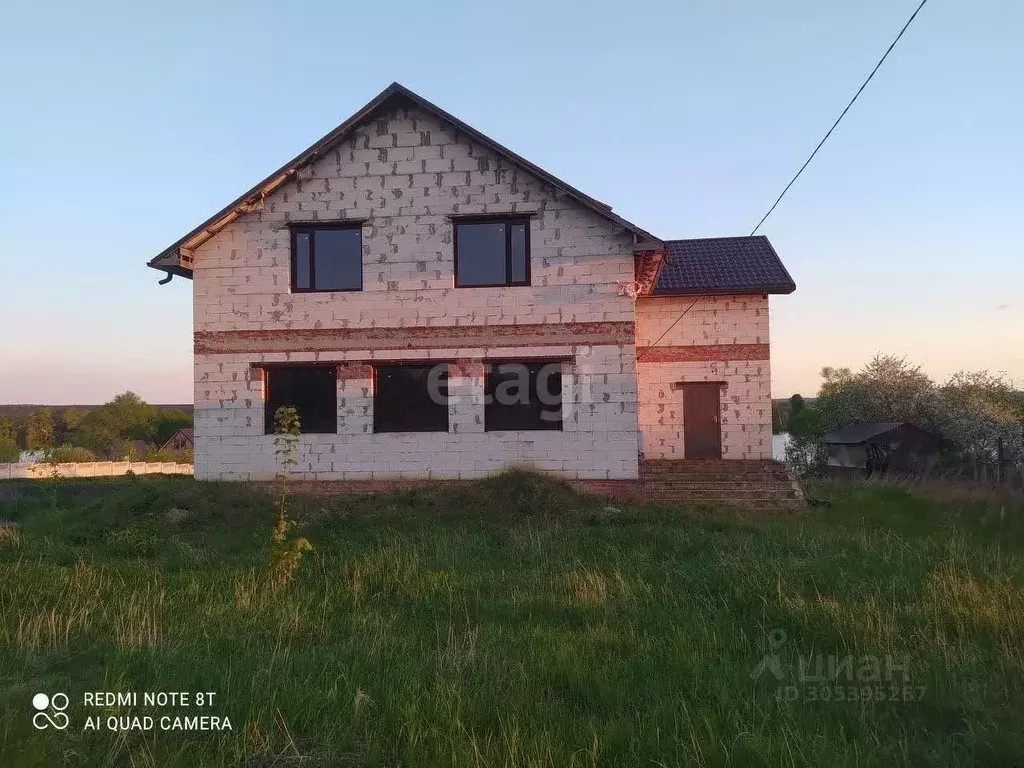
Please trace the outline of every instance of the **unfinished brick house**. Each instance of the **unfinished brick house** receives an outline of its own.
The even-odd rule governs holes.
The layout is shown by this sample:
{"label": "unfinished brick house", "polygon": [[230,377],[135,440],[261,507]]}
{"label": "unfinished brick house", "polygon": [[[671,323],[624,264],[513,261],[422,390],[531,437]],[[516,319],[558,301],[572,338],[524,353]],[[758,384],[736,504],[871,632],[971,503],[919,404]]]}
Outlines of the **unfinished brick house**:
{"label": "unfinished brick house", "polygon": [[[396,83],[335,130],[150,261],[148,266],[193,280],[195,376],[195,471],[197,478],[268,479],[280,471],[274,447],[273,415],[279,405],[296,406],[303,429],[296,472],[309,479],[470,478],[520,464],[580,479],[635,480],[640,459],[768,459],[772,455],[768,295],[793,292],[795,285],[765,237],[663,241]],[[495,395],[514,380],[526,396],[507,403]]]}

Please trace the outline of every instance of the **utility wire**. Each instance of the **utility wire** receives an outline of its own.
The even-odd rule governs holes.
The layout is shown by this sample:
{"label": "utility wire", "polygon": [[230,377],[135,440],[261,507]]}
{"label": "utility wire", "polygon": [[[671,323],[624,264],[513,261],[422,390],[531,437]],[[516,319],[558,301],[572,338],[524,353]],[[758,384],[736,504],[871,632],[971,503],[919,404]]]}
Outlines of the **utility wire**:
{"label": "utility wire", "polygon": [[[748,235],[734,259],[738,259],[743,253],[752,238],[777,207],[787,193],[811,162],[867,86],[928,1],[921,1],[849,102],[811,153],[768,210]],[[641,355],[662,341],[665,337],[683,318],[701,298],[705,298],[707,294],[698,294],[686,308],[655,342],[644,347],[637,356],[637,362],[641,361]]]}

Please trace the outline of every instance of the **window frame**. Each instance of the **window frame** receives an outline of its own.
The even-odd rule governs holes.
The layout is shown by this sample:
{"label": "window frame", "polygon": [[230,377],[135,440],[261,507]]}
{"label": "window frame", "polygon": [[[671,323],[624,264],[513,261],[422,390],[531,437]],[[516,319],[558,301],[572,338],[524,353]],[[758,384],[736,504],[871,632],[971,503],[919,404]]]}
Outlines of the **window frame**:
{"label": "window frame", "polygon": [[[326,293],[359,292],[363,290],[364,278],[363,246],[362,229],[365,222],[361,219],[351,221],[293,223],[289,225],[290,235],[290,285],[292,293]],[[359,230],[359,286],[351,288],[316,288],[315,271],[316,267],[315,244],[317,230],[350,230]],[[310,288],[297,287],[296,247],[297,237],[301,234],[309,234],[309,268]]]}
{"label": "window frame", "polygon": [[[484,416],[483,420],[484,432],[544,432],[565,431],[564,407],[565,403],[564,375],[566,360],[557,358],[498,359],[485,361],[484,378]],[[490,376],[498,367],[511,364],[531,367],[535,366],[541,368],[551,365],[558,366],[559,387],[558,420],[549,422],[540,421],[541,426],[494,427],[488,424],[487,412],[489,407],[493,407],[496,403],[488,403],[487,398],[493,396],[493,391],[489,390]],[[531,391],[531,397],[535,395],[535,386]]]}
{"label": "window frame", "polygon": [[[453,234],[454,288],[521,287],[531,286],[531,221],[533,217],[528,214],[503,214],[497,215],[461,216],[452,218]],[[460,285],[459,274],[459,226],[463,224],[486,224],[484,223],[497,224],[502,223],[506,225],[505,234],[505,267],[506,281],[498,283]],[[511,235],[512,225],[525,224],[525,279],[521,281],[512,281],[512,254]]]}
{"label": "window frame", "polygon": [[[450,381],[452,374],[450,361],[442,360],[399,360],[395,361],[382,361],[372,364],[372,426],[373,434],[449,434],[451,430],[451,400]],[[412,429],[382,429],[379,424],[380,414],[377,398],[380,391],[378,380],[380,369],[395,368],[425,368],[432,369],[438,366],[444,366],[444,380],[445,392],[444,417],[445,425],[443,429],[426,428]]]}
{"label": "window frame", "polygon": [[263,365],[259,366],[262,372],[262,394],[264,410],[264,435],[274,435],[274,413],[270,411],[271,400],[270,396],[271,384],[270,379],[275,371],[294,369],[316,369],[329,371],[332,379],[333,409],[334,416],[332,429],[306,429],[302,423],[302,416],[300,412],[300,435],[313,434],[339,434],[338,427],[338,375],[336,363],[282,363]]}

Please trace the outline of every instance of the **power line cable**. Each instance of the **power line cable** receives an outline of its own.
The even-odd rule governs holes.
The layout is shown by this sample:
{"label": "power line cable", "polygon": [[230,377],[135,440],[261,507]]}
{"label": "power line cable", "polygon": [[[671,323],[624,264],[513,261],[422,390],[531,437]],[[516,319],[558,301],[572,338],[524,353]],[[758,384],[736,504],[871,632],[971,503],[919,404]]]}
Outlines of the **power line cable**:
{"label": "power line cable", "polygon": [[[835,130],[898,43],[928,1],[922,0],[859,88],[828,130],[772,205],[747,236],[738,252],[733,258],[738,259],[743,253],[752,238],[777,207],[788,192]],[[644,347],[637,355],[637,362],[640,362],[642,353],[652,348],[662,341],[665,337],[686,315],[700,299],[706,298],[707,294],[698,294],[686,308],[655,342]],[[719,277],[721,273],[721,264],[719,272],[715,277]]]}

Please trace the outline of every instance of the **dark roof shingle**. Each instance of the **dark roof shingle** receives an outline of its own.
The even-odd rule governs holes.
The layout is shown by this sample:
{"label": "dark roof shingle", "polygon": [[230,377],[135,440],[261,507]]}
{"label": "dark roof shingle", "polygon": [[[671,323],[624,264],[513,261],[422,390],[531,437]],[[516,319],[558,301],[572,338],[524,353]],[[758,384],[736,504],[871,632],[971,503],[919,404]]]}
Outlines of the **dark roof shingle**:
{"label": "dark roof shingle", "polygon": [[723,237],[665,241],[668,255],[651,296],[741,293],[792,293],[795,289],[795,283],[782,263],[767,237],[759,235],[752,237]]}

